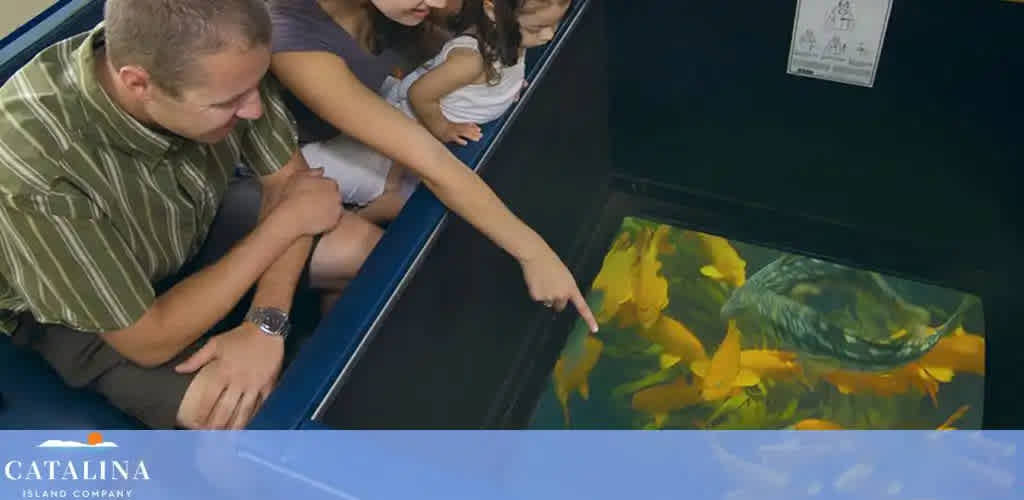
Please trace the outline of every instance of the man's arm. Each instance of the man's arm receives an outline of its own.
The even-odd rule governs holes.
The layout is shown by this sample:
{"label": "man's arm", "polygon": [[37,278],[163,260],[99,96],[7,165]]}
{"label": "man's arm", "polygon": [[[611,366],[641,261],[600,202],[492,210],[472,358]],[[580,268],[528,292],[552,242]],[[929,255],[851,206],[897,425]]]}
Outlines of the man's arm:
{"label": "man's arm", "polygon": [[[178,415],[179,423],[190,428],[243,428],[272,388],[280,369],[284,351],[282,338],[263,335],[253,323],[245,322],[236,328],[213,337],[201,348],[174,369],[179,373],[198,372],[183,400]],[[267,220],[274,218],[283,204],[301,202],[293,213],[303,217],[292,222],[305,224],[307,220],[318,220],[316,232],[307,232],[267,269],[260,280],[253,306],[270,306],[288,310],[305,258],[310,250],[310,235],[327,231],[336,224],[342,213],[340,193],[336,182],[322,177],[322,169],[305,169],[301,156],[293,155],[292,160],[279,172],[267,176],[268,189],[264,190],[264,212],[270,210]]]}
{"label": "man's arm", "polygon": [[[281,96],[279,87],[270,78],[261,83],[261,100],[264,113],[258,120],[252,122],[242,137],[242,156],[249,166],[259,177],[262,187],[260,214],[261,222],[275,208],[292,179],[298,175],[311,173],[298,145],[296,125]],[[304,235],[296,240],[266,271],[259,280],[251,307],[273,307],[289,313],[303,267],[312,249],[312,236]]]}
{"label": "man's arm", "polygon": [[305,229],[298,223],[304,208],[291,201],[292,207],[284,206],[273,213],[220,260],[183,280],[159,297],[155,297],[146,272],[131,256],[131,250],[118,231],[108,220],[101,218],[60,216],[31,209],[0,204],[0,229],[3,233],[4,277],[30,305],[32,312],[40,322],[62,324],[74,329],[97,333],[125,357],[143,366],[154,366],[166,362],[202,335],[227,313],[275,260],[288,249]]}
{"label": "man's arm", "polygon": [[[156,366],[168,361],[197,339],[228,314],[241,298],[281,255],[290,250],[300,236],[317,232],[322,228],[306,224],[307,219],[299,217],[301,206],[297,204],[284,210],[273,211],[248,235],[219,260],[185,279],[157,298],[141,318],[129,327],[101,334],[105,341],[127,358],[143,366]],[[337,187],[332,180],[319,179],[333,185],[336,193]]]}
{"label": "man's arm", "polygon": [[[303,235],[298,238],[267,270],[259,280],[251,307],[273,307],[289,313],[302,270],[312,249],[313,236]],[[260,177],[263,189],[260,221],[264,220],[280,198],[286,184],[296,172],[308,171],[308,166],[300,153],[296,152],[288,163],[275,173]]]}

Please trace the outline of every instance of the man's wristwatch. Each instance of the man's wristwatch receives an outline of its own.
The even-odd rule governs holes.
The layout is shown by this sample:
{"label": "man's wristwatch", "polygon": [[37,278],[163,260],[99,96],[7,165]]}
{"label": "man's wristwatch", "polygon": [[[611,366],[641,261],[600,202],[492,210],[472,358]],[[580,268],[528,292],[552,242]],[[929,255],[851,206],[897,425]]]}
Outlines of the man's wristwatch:
{"label": "man's wristwatch", "polygon": [[289,332],[291,327],[287,313],[279,309],[271,307],[255,307],[246,314],[245,320],[256,324],[260,330],[268,335],[286,338]]}

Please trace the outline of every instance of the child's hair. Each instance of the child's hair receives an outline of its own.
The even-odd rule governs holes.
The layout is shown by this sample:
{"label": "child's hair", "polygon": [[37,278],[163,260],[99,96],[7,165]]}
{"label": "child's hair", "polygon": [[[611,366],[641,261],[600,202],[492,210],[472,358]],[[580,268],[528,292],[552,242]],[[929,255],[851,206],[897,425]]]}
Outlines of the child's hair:
{"label": "child's hair", "polygon": [[450,27],[454,33],[460,34],[471,28],[475,29],[481,55],[483,59],[488,83],[493,86],[500,82],[500,75],[495,66],[495,61],[503,66],[511,66],[517,64],[521,42],[521,35],[517,17],[522,14],[553,4],[562,5],[572,0],[494,0],[494,21],[486,15],[483,0],[465,0],[461,10],[451,22]]}

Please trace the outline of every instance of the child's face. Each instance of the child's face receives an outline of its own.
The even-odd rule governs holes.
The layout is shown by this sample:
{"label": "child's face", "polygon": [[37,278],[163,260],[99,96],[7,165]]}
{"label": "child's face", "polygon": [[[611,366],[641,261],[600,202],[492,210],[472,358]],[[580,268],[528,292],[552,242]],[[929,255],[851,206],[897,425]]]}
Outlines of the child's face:
{"label": "child's face", "polygon": [[554,37],[559,24],[569,7],[570,2],[533,0],[526,3],[517,19],[520,28],[522,40],[520,45],[524,48],[530,48],[544,45]]}

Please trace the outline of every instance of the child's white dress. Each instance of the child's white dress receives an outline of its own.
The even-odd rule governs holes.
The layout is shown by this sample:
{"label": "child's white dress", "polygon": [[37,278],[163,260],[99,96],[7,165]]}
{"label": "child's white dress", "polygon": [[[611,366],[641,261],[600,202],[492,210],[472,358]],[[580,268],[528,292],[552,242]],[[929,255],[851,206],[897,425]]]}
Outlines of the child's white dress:
{"label": "child's white dress", "polygon": [[[459,89],[441,99],[440,103],[442,112],[447,119],[454,123],[472,123],[483,124],[499,118],[517,99],[525,78],[525,64],[522,56],[515,65],[503,68],[499,70],[500,80],[496,85],[480,84],[472,84]],[[410,117],[414,116],[408,100],[408,92],[413,83],[424,74],[444,62],[454,48],[464,48],[479,51],[478,40],[470,35],[463,35],[454,38],[446,43],[439,54],[409,74],[397,85],[391,87],[386,99],[401,109]],[[499,64],[494,65],[500,68]]]}
{"label": "child's white dress", "polygon": [[[306,144],[301,151],[311,168],[324,167],[324,175],[338,180],[344,202],[363,206],[380,196],[384,190],[387,176],[392,164],[392,160],[349,136],[342,134],[330,140]],[[459,89],[443,97],[440,102],[443,115],[452,123],[476,123],[481,125],[501,117],[517,99],[525,79],[525,60],[521,57],[515,65],[499,69],[500,80],[496,85],[472,84]],[[412,119],[416,119],[408,100],[408,92],[413,83],[424,74],[445,61],[452,50],[459,47],[480,50],[476,38],[463,34],[448,41],[439,54],[412,72],[400,81],[391,78],[383,84],[381,92],[385,99]],[[407,199],[419,181],[413,176],[406,172],[402,192]]]}

